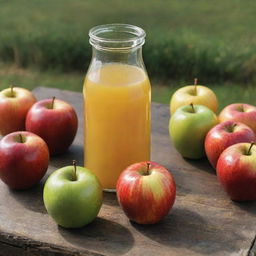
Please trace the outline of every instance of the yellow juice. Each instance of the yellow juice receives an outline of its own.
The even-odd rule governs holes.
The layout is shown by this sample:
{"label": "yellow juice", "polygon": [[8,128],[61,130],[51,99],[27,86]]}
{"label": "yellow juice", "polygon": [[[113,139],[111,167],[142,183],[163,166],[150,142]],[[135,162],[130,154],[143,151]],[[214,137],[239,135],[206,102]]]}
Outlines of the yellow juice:
{"label": "yellow juice", "polygon": [[104,189],[115,189],[117,180],[121,172],[128,166],[134,163],[142,161],[150,160],[150,106],[151,96],[149,79],[143,69],[134,66],[123,64],[105,64],[101,68],[90,71],[86,77],[84,85],[84,96],[85,144],[85,166],[96,174],[100,181]]}

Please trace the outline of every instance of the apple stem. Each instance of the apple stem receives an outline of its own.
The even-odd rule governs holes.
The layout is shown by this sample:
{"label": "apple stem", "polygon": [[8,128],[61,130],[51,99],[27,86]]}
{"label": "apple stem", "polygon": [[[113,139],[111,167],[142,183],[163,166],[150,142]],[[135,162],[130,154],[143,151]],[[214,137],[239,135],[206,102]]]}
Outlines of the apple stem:
{"label": "apple stem", "polygon": [[237,125],[237,123],[234,123],[232,126],[232,132],[234,129]]}
{"label": "apple stem", "polygon": [[194,83],[195,95],[197,95],[197,87],[198,79],[196,78],[194,78]]}
{"label": "apple stem", "polygon": [[20,143],[24,143],[23,138],[21,134],[19,134],[20,142]]}
{"label": "apple stem", "polygon": [[251,142],[251,144],[247,153],[247,155],[250,155],[251,153],[251,149],[255,144],[255,142]]}
{"label": "apple stem", "polygon": [[150,162],[147,162],[147,170],[146,171],[148,176],[149,174]]}
{"label": "apple stem", "polygon": [[77,168],[77,164],[76,160],[73,160],[74,174],[74,180],[77,180],[77,174],[76,176]]}
{"label": "apple stem", "polygon": [[189,104],[191,105],[193,113],[195,113],[195,111],[193,103]]}
{"label": "apple stem", "polygon": [[13,90],[14,86],[12,85],[10,86],[11,92],[11,97],[14,97],[14,91]]}
{"label": "apple stem", "polygon": [[56,97],[54,96],[53,96],[51,105],[51,109],[53,109],[54,105],[54,102]]}

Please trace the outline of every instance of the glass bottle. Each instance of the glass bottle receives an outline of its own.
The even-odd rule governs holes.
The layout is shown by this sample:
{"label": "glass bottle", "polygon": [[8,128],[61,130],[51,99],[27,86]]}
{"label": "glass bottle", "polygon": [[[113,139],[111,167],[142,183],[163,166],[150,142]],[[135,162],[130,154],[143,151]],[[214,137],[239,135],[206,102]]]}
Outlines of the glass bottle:
{"label": "glass bottle", "polygon": [[132,25],[124,24],[107,24],[94,27],[89,31],[90,43],[92,46],[92,59],[87,73],[85,79],[83,91],[84,99],[84,119],[85,123],[84,128],[84,152],[85,166],[96,174],[100,181],[104,190],[115,190],[117,180],[121,172],[130,165],[137,162],[150,160],[150,115],[151,87],[143,61],[142,54],[142,46],[145,41],[145,33],[143,29]]}

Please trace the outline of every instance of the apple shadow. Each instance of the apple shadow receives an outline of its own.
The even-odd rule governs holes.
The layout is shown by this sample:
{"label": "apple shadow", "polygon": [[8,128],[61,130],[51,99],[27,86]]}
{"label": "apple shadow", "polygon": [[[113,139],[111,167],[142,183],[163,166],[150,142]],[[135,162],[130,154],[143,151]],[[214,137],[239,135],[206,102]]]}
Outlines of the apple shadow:
{"label": "apple shadow", "polygon": [[44,214],[47,214],[47,212],[44,206],[43,197],[43,191],[45,179],[45,177],[40,183],[31,188],[24,190],[17,190],[9,189],[9,192],[10,194],[15,200],[26,208],[32,211]]}
{"label": "apple shadow", "polygon": [[204,157],[204,158],[196,160],[185,158],[183,158],[184,160],[192,166],[198,169],[203,170],[203,171],[216,176],[216,172],[214,168],[211,165],[206,157]]}
{"label": "apple shadow", "polygon": [[72,161],[75,160],[76,160],[78,165],[83,166],[83,146],[81,145],[76,144],[72,144],[68,150],[68,151],[62,154],[56,155],[50,157],[50,166],[56,168],[56,169],[61,168],[68,165],[72,165]]}
{"label": "apple shadow", "polygon": [[[182,208],[174,208],[169,215],[160,222],[153,225],[141,225],[131,222],[132,226],[138,231],[152,240],[158,243],[171,248],[184,248],[184,256],[187,249],[195,252],[199,254],[209,255],[218,251],[227,252],[222,255],[229,255],[233,252],[239,251],[244,238],[235,230],[228,227],[222,227],[218,221],[211,221],[210,223],[204,218],[195,212]],[[228,228],[225,233],[224,228]]]}
{"label": "apple shadow", "polygon": [[131,233],[128,229],[121,225],[117,223],[103,218],[97,217],[93,222],[86,226],[82,228],[76,229],[65,229],[59,226],[58,227],[59,232],[64,239],[70,243],[80,248],[84,248],[88,251],[96,252],[108,255],[121,255],[127,253],[132,247],[134,243],[134,239]]}
{"label": "apple shadow", "polygon": [[237,207],[244,211],[245,211],[253,216],[255,216],[256,212],[256,201],[232,201]]}
{"label": "apple shadow", "polygon": [[117,201],[117,196],[115,192],[103,192],[103,196],[104,200],[103,199],[104,204],[111,206],[119,206],[118,199]]}

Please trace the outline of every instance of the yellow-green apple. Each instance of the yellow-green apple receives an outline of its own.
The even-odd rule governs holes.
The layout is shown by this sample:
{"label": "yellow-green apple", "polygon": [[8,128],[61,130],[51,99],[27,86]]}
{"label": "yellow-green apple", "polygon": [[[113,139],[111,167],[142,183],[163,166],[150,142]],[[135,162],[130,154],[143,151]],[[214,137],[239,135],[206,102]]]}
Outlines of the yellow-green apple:
{"label": "yellow-green apple", "polygon": [[191,105],[182,106],[172,115],[169,124],[169,132],[172,140],[175,147],[183,157],[194,159],[199,159],[205,156],[204,143],[205,137],[209,130],[213,127],[218,124],[217,118],[214,112],[208,108],[202,105],[195,105],[191,104]]}
{"label": "yellow-green apple", "polygon": [[192,101],[194,105],[203,105],[207,107],[213,111],[213,112],[217,113],[218,106],[218,102],[217,98],[215,94],[212,90],[205,86],[199,85],[197,85],[197,79],[195,79],[195,81],[194,85],[191,85],[185,86],[177,90],[173,95],[170,101],[170,109],[171,115],[180,107],[185,105],[189,105]]}
{"label": "yellow-green apple", "polygon": [[153,224],[158,222],[166,216],[172,207],[174,203],[176,195],[176,187],[175,182],[170,172],[162,166],[154,162],[140,162],[127,167],[121,174],[118,179],[116,188],[118,201],[123,210],[129,219],[139,224]]}
{"label": "yellow-green apple", "polygon": [[17,87],[12,87],[5,89],[0,92],[0,134],[4,136],[5,135],[12,132],[17,131],[25,130],[25,121],[27,112],[36,101],[36,99],[30,91],[26,89]]}
{"label": "yellow-green apple", "polygon": [[49,147],[50,155],[54,155],[58,154],[63,153],[67,150],[72,143],[75,137],[77,131],[78,125],[78,119],[76,113],[74,109],[71,105],[64,101],[57,99],[56,100],[54,96],[53,99],[47,99],[39,101],[32,106],[27,115],[26,120],[26,130],[34,133],[38,135],[43,138]]}
{"label": "yellow-green apple", "polygon": [[219,115],[219,121],[222,122],[229,120],[232,120],[236,122],[240,122],[245,124],[248,126],[256,133],[256,107],[252,105],[241,103],[236,103],[227,106],[223,109]]}
{"label": "yellow-green apple", "polygon": [[238,143],[227,148],[220,156],[217,163],[217,174],[218,178],[222,185],[224,189],[232,200],[241,201],[256,200],[256,146],[254,146],[254,143]]}
{"label": "yellow-green apple", "polygon": [[221,123],[212,128],[207,134],[205,141],[205,151],[208,159],[211,164],[215,169],[217,161],[221,153],[228,147],[234,144],[245,142],[249,142],[256,141],[256,136],[251,128],[246,125],[242,123],[229,120]]}
{"label": "yellow-green apple", "polygon": [[49,153],[48,148],[45,142],[38,136],[33,133],[22,131],[11,133],[2,138],[0,142],[0,177],[3,182],[7,184],[10,188],[15,189],[26,189],[33,186],[39,182],[45,174],[47,170],[49,161]]}
{"label": "yellow-green apple", "polygon": [[90,171],[82,167],[78,166],[73,161],[73,165],[64,167],[53,172],[47,180],[44,187],[43,196],[44,203],[48,213],[60,226],[67,228],[78,228],[86,225],[94,220],[98,214],[102,204],[102,188],[96,176]]}

